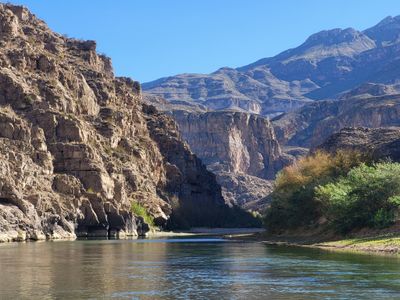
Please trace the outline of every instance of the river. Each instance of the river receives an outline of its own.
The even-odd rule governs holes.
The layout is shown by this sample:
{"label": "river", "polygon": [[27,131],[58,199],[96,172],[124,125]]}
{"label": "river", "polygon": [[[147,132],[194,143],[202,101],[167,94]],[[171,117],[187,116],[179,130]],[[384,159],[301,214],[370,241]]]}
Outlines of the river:
{"label": "river", "polygon": [[325,250],[267,245],[257,242],[224,240],[217,238],[168,238],[162,239],[117,240],[88,240],[0,244],[0,299],[219,299],[400,299],[400,257],[331,252]]}

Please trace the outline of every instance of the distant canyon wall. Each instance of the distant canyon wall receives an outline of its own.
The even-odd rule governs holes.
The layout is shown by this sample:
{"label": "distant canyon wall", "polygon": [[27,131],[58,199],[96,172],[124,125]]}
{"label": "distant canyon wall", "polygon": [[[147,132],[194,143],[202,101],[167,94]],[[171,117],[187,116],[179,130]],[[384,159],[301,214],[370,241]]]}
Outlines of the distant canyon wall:
{"label": "distant canyon wall", "polygon": [[242,173],[266,179],[273,179],[277,171],[282,168],[283,162],[282,152],[274,133],[274,129],[268,119],[252,114],[236,112],[221,112],[191,113],[184,111],[174,111],[173,115],[178,125],[183,138],[187,141],[193,151],[211,168],[233,173]]}

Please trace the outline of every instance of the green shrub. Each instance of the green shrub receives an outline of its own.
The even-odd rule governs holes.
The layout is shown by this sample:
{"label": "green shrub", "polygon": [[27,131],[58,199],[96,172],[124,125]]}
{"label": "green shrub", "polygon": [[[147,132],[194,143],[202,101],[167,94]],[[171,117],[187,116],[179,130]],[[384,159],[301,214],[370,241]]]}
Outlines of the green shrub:
{"label": "green shrub", "polygon": [[321,186],[316,189],[316,199],[321,203],[322,211],[334,228],[343,233],[347,232],[353,228],[368,227],[383,228],[389,226],[394,223],[397,211],[400,205],[400,163],[379,163],[369,166],[363,164],[351,170],[347,176],[340,178],[337,182],[331,183]]}
{"label": "green shrub", "polygon": [[384,228],[388,227],[394,223],[395,217],[395,211],[393,210],[388,210],[381,208],[375,213],[375,214],[373,217],[373,226],[376,228]]}
{"label": "green shrub", "polygon": [[154,227],[155,226],[154,219],[148,212],[144,206],[137,202],[132,202],[132,207],[131,207],[133,214],[137,216],[142,217],[147,224]]}
{"label": "green shrub", "polygon": [[272,200],[271,205],[267,210],[265,215],[264,222],[268,230],[272,232],[304,226],[311,225],[317,221],[321,215],[320,202],[315,200],[315,191],[317,187],[334,181],[340,176],[345,175],[351,168],[360,164],[364,159],[360,153],[351,151],[340,151],[334,155],[332,155],[322,152],[317,152],[312,155],[303,158],[294,164],[283,169],[277,176],[274,191],[271,196]]}

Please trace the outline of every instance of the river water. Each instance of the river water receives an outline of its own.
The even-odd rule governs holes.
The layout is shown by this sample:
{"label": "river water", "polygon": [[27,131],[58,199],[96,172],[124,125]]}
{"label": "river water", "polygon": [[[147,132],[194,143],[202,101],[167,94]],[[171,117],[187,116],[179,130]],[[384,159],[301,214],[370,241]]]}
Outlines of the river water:
{"label": "river water", "polygon": [[187,239],[102,240],[13,243],[0,245],[0,299],[219,299],[400,299],[400,257],[342,253],[313,249],[265,245],[261,243],[225,240],[216,238]]}

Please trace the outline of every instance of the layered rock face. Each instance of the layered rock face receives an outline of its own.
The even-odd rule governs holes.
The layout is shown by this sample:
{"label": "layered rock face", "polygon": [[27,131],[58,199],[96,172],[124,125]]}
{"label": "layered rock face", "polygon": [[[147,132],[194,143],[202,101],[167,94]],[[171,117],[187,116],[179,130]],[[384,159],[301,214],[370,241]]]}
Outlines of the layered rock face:
{"label": "layered rock face", "polygon": [[210,171],[216,175],[216,179],[222,188],[222,193],[226,203],[230,205],[237,205],[247,210],[256,211],[263,211],[270,202],[265,200],[270,193],[273,186],[272,182],[277,171],[294,160],[296,156],[296,151],[282,151],[277,141],[271,124],[267,118],[249,113],[233,111],[221,111],[207,112],[206,108],[196,105],[190,106],[175,102],[171,103],[161,97],[145,93],[143,98],[146,103],[154,106],[172,116],[178,125],[178,129],[195,154],[200,157]]}
{"label": "layered rock face", "polygon": [[[156,112],[154,108],[142,104],[139,84],[131,79],[114,77],[110,59],[96,53],[96,43],[92,41],[83,41],[66,38],[54,33],[25,8],[1,4],[0,11],[0,241],[85,236],[134,235],[146,232],[148,227],[141,218],[132,215],[131,204],[134,200],[146,207],[158,225],[164,226],[177,205],[191,203],[198,208],[198,213],[214,211],[223,212],[224,205],[221,190],[214,177],[190,151],[180,139],[173,122],[170,118]],[[194,221],[186,220],[189,225],[202,226],[201,218]]]}
{"label": "layered rock face", "polygon": [[399,162],[400,160],[400,127],[374,128],[353,127],[351,128],[345,128],[330,137],[321,145],[316,148],[322,150],[333,153],[339,150],[353,150],[358,151],[370,157],[375,160],[386,159]]}
{"label": "layered rock face", "polygon": [[201,113],[197,112],[173,111],[174,118],[178,124],[183,137],[188,143],[193,151],[199,156],[212,172],[216,174],[218,182],[222,185],[225,199],[230,203],[235,203],[247,209],[261,210],[266,206],[258,201],[270,192],[272,184],[269,180],[273,180],[277,172],[292,159],[283,153],[275,137],[274,131],[268,119],[256,115],[239,112],[226,111]]}
{"label": "layered rock face", "polygon": [[174,111],[173,115],[178,124],[183,138],[188,142],[192,149],[204,162],[212,168],[234,173],[243,173],[267,179],[273,178],[276,171],[281,168],[281,150],[276,138],[272,127],[268,119],[247,113],[229,112],[189,113],[185,111]]}
{"label": "layered rock face", "polygon": [[316,86],[310,81],[291,83],[281,80],[275,77],[268,68],[262,68],[243,72],[230,68],[222,68],[211,74],[184,74],[161,79],[151,82],[143,84],[144,90],[148,93],[162,97],[172,104],[176,105],[185,106],[189,109],[194,106],[204,107],[208,110],[232,110],[260,114],[272,114],[277,112],[286,111],[299,107],[311,100],[309,100],[301,95],[300,91],[309,91]]}

